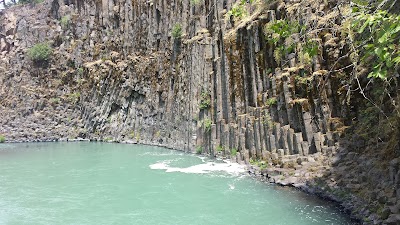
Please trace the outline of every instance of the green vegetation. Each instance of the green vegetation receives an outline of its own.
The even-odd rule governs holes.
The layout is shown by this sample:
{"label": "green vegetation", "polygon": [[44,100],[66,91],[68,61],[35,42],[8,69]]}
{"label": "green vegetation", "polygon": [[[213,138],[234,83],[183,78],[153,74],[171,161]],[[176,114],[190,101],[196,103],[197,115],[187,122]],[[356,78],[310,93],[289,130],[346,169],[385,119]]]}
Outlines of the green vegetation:
{"label": "green vegetation", "polygon": [[197,146],[196,149],[196,154],[201,154],[203,150],[202,146]]}
{"label": "green vegetation", "polygon": [[36,63],[42,63],[48,61],[52,53],[52,48],[46,43],[39,43],[37,44],[36,44],[28,50],[28,57],[33,61]]}
{"label": "green vegetation", "polygon": [[56,104],[60,103],[60,98],[50,98],[49,100],[50,104]]}
{"label": "green vegetation", "polygon": [[[138,143],[140,139],[141,138],[140,133],[139,131],[134,131],[134,130],[130,132],[128,136],[129,138],[133,140],[134,138]],[[157,137],[159,131],[155,134]]]}
{"label": "green vegetation", "polygon": [[200,95],[200,103],[199,108],[202,109],[206,109],[210,108],[211,104],[211,98],[209,93],[203,90]]}
{"label": "green vegetation", "polygon": [[248,13],[246,7],[247,1],[245,0],[240,0],[240,1],[234,4],[231,9],[226,15],[227,19],[228,18],[232,16],[234,20],[239,20],[244,18],[244,17],[248,15]]}
{"label": "green vegetation", "polygon": [[394,75],[400,64],[400,50],[398,43],[400,36],[400,16],[391,14],[386,11],[380,10],[372,13],[360,12],[358,8],[354,8],[353,11],[356,15],[353,22],[351,24],[352,33],[354,36],[354,42],[351,47],[354,52],[353,59],[355,64],[360,59],[362,66],[372,68],[372,70],[367,76],[375,78],[386,79],[390,76]]}
{"label": "green vegetation", "polygon": [[109,142],[113,141],[113,138],[109,137],[105,137],[103,140],[103,142]]}
{"label": "green vegetation", "polygon": [[71,93],[67,95],[68,102],[69,101],[73,103],[77,103],[79,101],[80,97],[80,92],[73,92],[75,93]]}
{"label": "green vegetation", "polygon": [[237,150],[236,148],[232,148],[230,151],[231,156],[236,156],[238,151]]}
{"label": "green vegetation", "polygon": [[252,165],[256,166],[260,168],[260,170],[263,170],[267,168],[268,167],[268,163],[266,161],[262,161],[252,158],[250,158],[249,163]]}
{"label": "green vegetation", "polygon": [[180,24],[175,24],[172,29],[172,33],[171,31],[172,36],[176,39],[181,39],[181,38],[183,34],[182,28]]}
{"label": "green vegetation", "polygon": [[139,142],[141,138],[140,132],[138,131],[137,130],[135,138],[137,142]]}
{"label": "green vegetation", "polygon": [[0,135],[0,143],[4,143],[6,140],[6,138],[2,135]]}
{"label": "green vegetation", "polygon": [[216,147],[216,151],[218,152],[222,152],[226,149],[224,148],[226,147],[219,145]]}
{"label": "green vegetation", "polygon": [[83,75],[84,71],[85,70],[81,67],[80,66],[77,70],[78,75],[81,75],[79,76]]}
{"label": "green vegetation", "polygon": [[268,98],[267,102],[266,100],[266,105],[268,106],[277,105],[277,98],[273,97],[272,98]]}
{"label": "green vegetation", "polygon": [[312,57],[318,54],[318,43],[311,38],[307,34],[307,27],[304,25],[300,25],[298,21],[282,20],[277,20],[269,22],[265,25],[264,30],[265,35],[267,39],[269,44],[276,46],[274,53],[274,57],[275,61],[279,64],[284,57],[292,53],[296,53],[299,59],[302,63],[306,65],[310,65]]}
{"label": "green vegetation", "polygon": [[[238,21],[248,16],[249,16],[249,7],[254,3],[259,3],[262,1],[254,0],[240,0],[234,4],[231,9],[232,10],[229,10],[225,16],[226,16],[226,19],[230,19],[231,17],[236,21]],[[265,0],[266,3],[269,0]]]}
{"label": "green vegetation", "polygon": [[60,19],[60,24],[63,29],[68,29],[70,24],[70,16],[68,15],[64,16]]}
{"label": "green vegetation", "polygon": [[202,0],[190,0],[190,3],[196,6],[201,4],[202,2]]}
{"label": "green vegetation", "polygon": [[211,119],[207,118],[203,120],[203,124],[205,131],[206,133],[207,131],[207,133],[211,131],[212,121]]}
{"label": "green vegetation", "polygon": [[39,4],[45,1],[43,0],[19,0],[18,3],[19,4],[25,4],[34,3]]}
{"label": "green vegetation", "polygon": [[265,125],[267,125],[268,129],[271,130],[273,126],[273,122],[271,116],[267,113],[265,113],[261,118],[261,123]]}

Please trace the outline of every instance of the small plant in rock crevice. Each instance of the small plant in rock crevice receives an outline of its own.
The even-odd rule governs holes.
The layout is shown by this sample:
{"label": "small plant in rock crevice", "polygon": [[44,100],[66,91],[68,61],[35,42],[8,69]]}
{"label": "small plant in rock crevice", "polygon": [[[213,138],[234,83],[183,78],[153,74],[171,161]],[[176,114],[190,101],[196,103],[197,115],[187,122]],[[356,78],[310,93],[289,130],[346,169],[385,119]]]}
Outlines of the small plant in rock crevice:
{"label": "small plant in rock crevice", "polygon": [[209,93],[205,91],[202,91],[200,95],[200,101],[199,108],[202,109],[206,109],[210,108],[211,104],[211,98]]}
{"label": "small plant in rock crevice", "polygon": [[81,92],[73,92],[75,93],[71,93],[67,95],[68,102],[69,100],[70,102],[75,104],[75,103],[79,102],[81,94],[79,93]]}
{"label": "small plant in rock crevice", "polygon": [[196,154],[201,154],[203,150],[202,146],[197,146],[196,149]]}
{"label": "small plant in rock crevice", "polygon": [[0,143],[4,143],[6,140],[6,138],[2,135],[0,135]]}
{"label": "small plant in rock crevice", "polygon": [[173,37],[173,38],[177,39],[181,39],[183,34],[182,28],[181,24],[178,23],[174,25],[172,29],[171,34]]}
{"label": "small plant in rock crevice", "polygon": [[247,1],[243,0],[242,0],[239,2],[234,4],[230,11],[227,12],[226,16],[228,18],[232,16],[235,20],[243,19],[242,18],[248,15],[247,8],[246,10],[246,5]]}
{"label": "small plant in rock crevice", "polygon": [[109,142],[113,141],[113,138],[109,137],[106,137],[102,140],[105,142]]}
{"label": "small plant in rock crevice", "polygon": [[268,114],[270,113],[265,113],[261,118],[261,123],[265,125],[267,125],[268,130],[272,130],[272,128],[274,124],[272,119],[270,115]]}
{"label": "small plant in rock crevice", "polygon": [[70,24],[70,16],[68,15],[64,16],[60,19],[60,24],[63,29],[68,29]]}
{"label": "small plant in rock crevice", "polygon": [[231,156],[236,156],[238,151],[237,150],[236,148],[232,148],[230,151]]}
{"label": "small plant in rock crevice", "polygon": [[218,152],[222,152],[226,149],[224,148],[226,147],[219,145],[216,147],[216,151]]}
{"label": "small plant in rock crevice", "polygon": [[61,100],[60,98],[50,98],[49,100],[50,104],[55,105],[55,104],[59,104]]}
{"label": "small plant in rock crevice", "polygon": [[190,0],[190,3],[196,6],[201,4],[202,2],[202,0]]}
{"label": "small plant in rock crevice", "polygon": [[268,167],[268,163],[266,161],[262,161],[252,158],[250,158],[249,163],[252,165],[259,167],[259,169],[261,169],[262,170],[267,168]]}
{"label": "small plant in rock crevice", "polygon": [[249,4],[257,3],[259,1],[255,0],[239,0],[239,1],[235,3],[232,7],[227,13],[225,16],[227,20],[228,19],[232,17],[235,21],[238,21],[248,16],[249,14],[248,7],[250,6]]}
{"label": "small plant in rock crevice", "polygon": [[277,105],[277,101],[278,102],[276,97],[270,97],[272,98],[268,98],[267,102],[266,100],[266,105],[269,106]]}
{"label": "small plant in rock crevice", "polygon": [[211,131],[212,121],[211,119],[207,118],[203,120],[202,123],[203,126],[206,133],[209,133]]}

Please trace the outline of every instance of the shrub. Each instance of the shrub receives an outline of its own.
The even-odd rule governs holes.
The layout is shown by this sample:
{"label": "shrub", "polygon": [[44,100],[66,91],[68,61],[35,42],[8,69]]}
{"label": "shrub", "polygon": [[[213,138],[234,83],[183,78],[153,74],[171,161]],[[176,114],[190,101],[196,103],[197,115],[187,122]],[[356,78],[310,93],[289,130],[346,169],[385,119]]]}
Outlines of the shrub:
{"label": "shrub", "polygon": [[250,158],[249,163],[252,165],[254,165],[258,167],[262,170],[266,169],[268,167],[268,163],[266,161],[262,161],[252,158]]}
{"label": "shrub", "polygon": [[248,15],[248,13],[246,7],[246,1],[243,1],[243,0],[238,3],[235,3],[231,9],[226,15],[227,19],[228,18],[232,16],[235,20],[241,19]]}
{"label": "shrub", "polygon": [[78,75],[82,76],[84,72],[84,69],[81,67],[80,66],[77,70]]}
{"label": "shrub", "polygon": [[200,103],[199,108],[202,109],[208,109],[211,105],[211,99],[209,93],[205,91],[202,91],[200,97]]}
{"label": "shrub", "polygon": [[241,0],[237,2],[232,6],[231,10],[228,11],[226,15],[225,14],[226,19],[228,19],[232,16],[235,21],[241,20],[249,15],[248,6],[253,5],[251,4],[256,3],[259,1],[255,0]]}
{"label": "shrub", "polygon": [[52,48],[46,43],[39,43],[37,44],[36,44],[28,50],[28,55],[30,59],[36,63],[40,63],[48,61],[52,52]]}
{"label": "shrub", "polygon": [[211,129],[212,121],[209,119],[207,118],[203,120],[203,124],[205,131],[206,133],[207,131],[207,133],[211,131]]}
{"label": "shrub", "polygon": [[220,145],[216,147],[216,150],[219,152],[223,152],[225,148],[223,148],[225,147]]}
{"label": "shrub", "polygon": [[264,29],[264,33],[267,40],[269,44],[276,46],[274,53],[274,57],[275,61],[279,64],[283,58],[287,55],[292,53],[296,53],[298,57],[300,62],[309,67],[314,56],[318,55],[318,44],[307,32],[307,26],[301,24],[297,21],[292,21],[284,19],[282,20],[275,20],[270,22],[265,25]]}
{"label": "shrub", "polygon": [[270,106],[278,104],[277,103],[277,99],[275,97],[271,97],[273,98],[269,98],[266,102],[266,105]]}
{"label": "shrub", "polygon": [[19,4],[25,4],[34,3],[39,4],[43,2],[45,0],[19,0],[18,3]]}
{"label": "shrub", "polygon": [[113,140],[113,138],[109,137],[105,137],[103,140],[103,142],[112,142]]}
{"label": "shrub", "polygon": [[182,28],[180,24],[175,24],[173,28],[172,27],[172,32],[171,32],[173,37],[176,39],[181,39],[183,33],[182,32]]}
{"label": "shrub", "polygon": [[3,135],[0,135],[0,143],[4,143],[6,139],[5,138]]}
{"label": "shrub", "polygon": [[197,146],[196,149],[196,154],[201,154],[202,152],[202,146]]}
{"label": "shrub", "polygon": [[63,16],[60,20],[60,24],[63,29],[67,29],[69,27],[70,23],[70,18],[67,14],[66,16]]}
{"label": "shrub", "polygon": [[237,154],[237,149],[235,148],[233,148],[230,150],[231,156],[236,156]]}
{"label": "shrub", "polygon": [[80,92],[73,92],[75,93],[71,93],[67,95],[68,102],[69,101],[73,103],[77,103],[79,101],[80,97]]}
{"label": "shrub", "polygon": [[201,0],[190,0],[190,3],[194,5],[199,5],[201,2]]}
{"label": "shrub", "polygon": [[60,98],[50,98],[49,101],[51,104],[59,104],[60,102]]}

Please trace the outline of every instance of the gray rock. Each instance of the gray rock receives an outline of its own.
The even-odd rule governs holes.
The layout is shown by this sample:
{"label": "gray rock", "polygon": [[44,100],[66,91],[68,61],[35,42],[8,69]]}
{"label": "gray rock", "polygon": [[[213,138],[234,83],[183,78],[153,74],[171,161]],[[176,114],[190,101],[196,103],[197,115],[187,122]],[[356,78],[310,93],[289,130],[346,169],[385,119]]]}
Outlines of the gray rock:
{"label": "gray rock", "polygon": [[390,217],[383,222],[387,225],[399,225],[400,223],[400,214],[393,214],[389,216]]}
{"label": "gray rock", "polygon": [[277,151],[278,157],[283,157],[284,155],[284,149],[278,149]]}
{"label": "gray rock", "polygon": [[381,219],[384,220],[388,219],[388,218],[391,213],[391,209],[389,207],[385,207],[382,211],[380,217],[381,215]]}

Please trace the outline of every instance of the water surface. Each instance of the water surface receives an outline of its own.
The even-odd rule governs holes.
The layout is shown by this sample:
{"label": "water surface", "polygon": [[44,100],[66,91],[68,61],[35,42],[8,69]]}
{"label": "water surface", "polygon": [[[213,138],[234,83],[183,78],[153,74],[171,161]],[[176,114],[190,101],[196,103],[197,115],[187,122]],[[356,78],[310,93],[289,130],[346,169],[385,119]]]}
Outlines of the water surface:
{"label": "water surface", "polygon": [[229,164],[163,148],[146,146],[100,143],[34,143],[29,144],[0,144],[0,224],[20,225],[24,224],[49,225],[80,224],[84,225],[117,224],[163,224],[167,225],[210,224],[265,224],[276,225],[351,224],[350,220],[335,207],[314,197],[289,188],[282,188],[260,182],[242,173],[243,169],[236,164]]}

